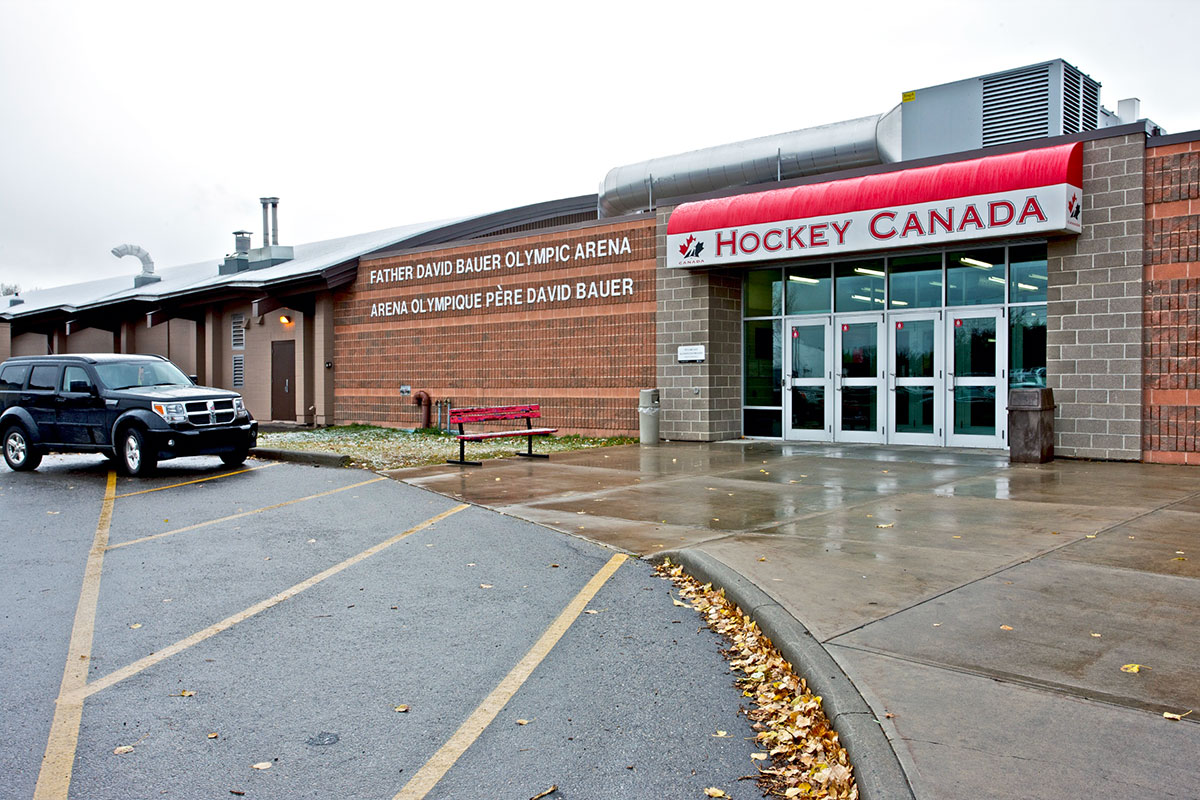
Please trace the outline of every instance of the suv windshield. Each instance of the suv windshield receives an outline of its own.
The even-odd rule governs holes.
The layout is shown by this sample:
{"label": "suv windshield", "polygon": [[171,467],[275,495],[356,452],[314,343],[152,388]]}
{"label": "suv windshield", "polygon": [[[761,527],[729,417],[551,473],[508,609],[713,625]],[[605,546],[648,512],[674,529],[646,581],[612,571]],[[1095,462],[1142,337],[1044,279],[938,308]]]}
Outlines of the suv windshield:
{"label": "suv windshield", "polygon": [[192,381],[170,362],[144,361],[135,362],[98,364],[95,368],[100,381],[107,387],[114,390],[126,389],[135,387],[164,385],[193,386]]}

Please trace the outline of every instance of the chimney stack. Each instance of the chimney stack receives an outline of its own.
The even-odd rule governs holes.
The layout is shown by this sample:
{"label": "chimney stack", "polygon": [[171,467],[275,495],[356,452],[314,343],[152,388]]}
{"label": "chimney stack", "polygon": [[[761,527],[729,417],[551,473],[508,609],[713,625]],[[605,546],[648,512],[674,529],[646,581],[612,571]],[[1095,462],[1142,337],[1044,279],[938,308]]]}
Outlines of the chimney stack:
{"label": "chimney stack", "polygon": [[[262,197],[260,200],[263,210],[263,246],[266,247],[279,244],[278,230],[278,197]],[[268,222],[268,205],[270,208],[270,222]],[[268,232],[270,232],[270,238],[268,238]]]}

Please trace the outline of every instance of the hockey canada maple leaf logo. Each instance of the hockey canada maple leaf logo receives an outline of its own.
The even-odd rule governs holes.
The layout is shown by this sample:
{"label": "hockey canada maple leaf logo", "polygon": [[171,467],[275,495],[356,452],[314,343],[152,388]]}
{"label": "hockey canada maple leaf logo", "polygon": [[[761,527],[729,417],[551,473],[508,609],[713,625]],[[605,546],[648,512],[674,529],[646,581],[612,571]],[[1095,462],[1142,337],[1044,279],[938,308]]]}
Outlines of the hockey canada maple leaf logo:
{"label": "hockey canada maple leaf logo", "polygon": [[689,235],[689,237],[684,244],[679,245],[679,250],[683,258],[695,258],[699,257],[703,250],[704,245],[693,236]]}
{"label": "hockey canada maple leaf logo", "polygon": [[1078,201],[1077,194],[1073,194],[1068,204],[1068,218],[1071,220],[1078,220],[1081,212],[1081,205]]}

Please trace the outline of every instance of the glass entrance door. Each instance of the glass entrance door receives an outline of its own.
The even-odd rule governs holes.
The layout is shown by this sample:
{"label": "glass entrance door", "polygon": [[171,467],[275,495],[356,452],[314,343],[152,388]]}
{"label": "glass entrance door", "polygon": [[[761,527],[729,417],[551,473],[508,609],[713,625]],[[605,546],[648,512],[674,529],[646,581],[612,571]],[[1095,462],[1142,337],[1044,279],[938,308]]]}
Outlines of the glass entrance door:
{"label": "glass entrance door", "polygon": [[793,440],[831,441],[833,430],[833,369],[831,356],[833,349],[832,323],[829,316],[818,317],[788,318],[786,326],[785,386],[784,408],[785,420],[785,438]]}
{"label": "glass entrance door", "polygon": [[885,439],[884,415],[887,407],[884,402],[886,337],[884,333],[884,314],[873,314],[852,317],[840,316],[835,319],[835,375],[834,437],[837,441],[882,443]]}
{"label": "glass entrance door", "polygon": [[893,313],[889,316],[888,413],[888,442],[898,444],[939,445],[943,444],[943,356],[942,311]]}
{"label": "glass entrance door", "polygon": [[1007,446],[1007,336],[1003,309],[972,309],[948,311],[946,401],[948,409],[947,445],[952,446],[1002,448]]}

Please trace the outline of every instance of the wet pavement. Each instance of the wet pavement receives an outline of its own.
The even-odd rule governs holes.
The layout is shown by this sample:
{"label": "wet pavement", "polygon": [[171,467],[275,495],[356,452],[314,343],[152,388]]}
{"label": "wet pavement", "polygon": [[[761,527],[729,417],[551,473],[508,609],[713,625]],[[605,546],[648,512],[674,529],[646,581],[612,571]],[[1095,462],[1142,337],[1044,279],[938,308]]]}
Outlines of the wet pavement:
{"label": "wet pavement", "polygon": [[[390,473],[406,482],[643,555],[695,547],[750,579],[806,626],[836,660],[871,706],[920,798],[1063,798],[1117,795],[1195,798],[1200,784],[1200,635],[1200,469],[1163,465],[1059,460],[1046,465],[1010,465],[1000,452],[862,445],[798,445],[740,441],[709,444],[669,443],[557,454],[548,462],[489,461],[481,468],[437,466]],[[1161,715],[1198,710],[1180,723]],[[1127,663],[1144,666],[1137,674],[1121,670]]]}

